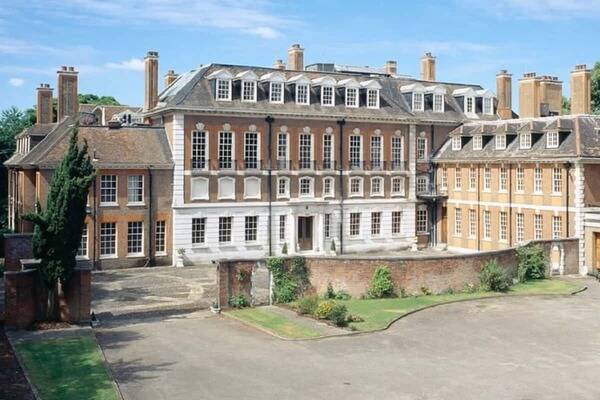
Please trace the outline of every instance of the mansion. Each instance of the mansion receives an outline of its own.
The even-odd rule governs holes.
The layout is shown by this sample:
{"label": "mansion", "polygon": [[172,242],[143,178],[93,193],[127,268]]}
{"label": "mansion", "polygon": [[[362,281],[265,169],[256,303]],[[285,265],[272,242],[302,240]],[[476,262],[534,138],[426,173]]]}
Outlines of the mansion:
{"label": "mansion", "polygon": [[[72,67],[58,71],[58,121],[52,121],[52,91],[46,83],[38,91],[38,123],[19,134],[16,154],[6,163],[9,170],[9,219],[12,230],[27,232],[33,228],[19,216],[33,209],[36,200],[44,201],[46,189],[71,126],[85,111],[88,124],[80,127],[80,135],[88,140],[93,163],[98,167],[98,178],[90,193],[90,211],[79,257],[99,269],[176,263],[179,253],[185,263],[205,263],[222,258],[255,258],[285,254],[339,254],[389,251],[429,246],[466,251],[483,251],[512,246],[528,240],[583,236],[586,204],[593,205],[594,191],[583,187],[594,169],[592,152],[584,151],[598,133],[598,119],[590,116],[561,116],[562,84],[557,78],[527,73],[519,82],[520,115],[512,110],[512,76],[504,70],[497,75],[496,93],[477,85],[444,82],[436,79],[436,59],[429,52],[422,57],[420,80],[397,73],[397,62],[388,60],[382,68],[360,67],[321,63],[304,66],[304,49],[294,44],[288,51],[288,65],[277,59],[272,68],[208,63],[180,75],[169,70],[159,91],[159,53],[149,51],[145,58],[144,108],[107,109],[100,107],[81,110],[76,103],[77,73]],[[589,114],[589,70],[579,65],[571,75],[573,114]]]}

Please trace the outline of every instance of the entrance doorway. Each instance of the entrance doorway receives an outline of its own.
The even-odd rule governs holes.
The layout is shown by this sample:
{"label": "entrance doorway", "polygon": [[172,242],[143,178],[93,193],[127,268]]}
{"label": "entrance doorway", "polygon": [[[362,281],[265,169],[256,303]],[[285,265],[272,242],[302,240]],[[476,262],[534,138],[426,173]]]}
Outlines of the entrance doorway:
{"label": "entrance doorway", "polygon": [[298,216],[298,226],[297,231],[299,251],[312,250],[313,246],[312,234],[313,234],[313,216],[306,217]]}

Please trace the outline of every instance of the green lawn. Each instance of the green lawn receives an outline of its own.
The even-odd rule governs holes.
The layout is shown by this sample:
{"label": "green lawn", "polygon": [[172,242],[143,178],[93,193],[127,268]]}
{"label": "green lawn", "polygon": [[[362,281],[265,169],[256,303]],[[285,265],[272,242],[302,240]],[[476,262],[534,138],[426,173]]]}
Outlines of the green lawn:
{"label": "green lawn", "polygon": [[118,400],[117,394],[104,366],[100,351],[94,338],[90,336],[85,337],[40,341],[28,341],[16,344],[16,350],[24,361],[24,366],[43,400],[77,400],[81,399],[102,400]]}
{"label": "green lawn", "polygon": [[[483,298],[498,295],[500,293],[490,292],[477,292],[473,293],[460,293],[444,295],[437,295],[384,299],[372,299],[368,300],[354,299],[341,302],[347,306],[349,314],[359,315],[364,321],[350,324],[351,328],[361,331],[370,331],[384,328],[397,318],[412,311],[431,305],[460,300]],[[515,284],[506,295],[549,294],[569,294],[581,288],[581,286],[575,283],[562,280],[547,279]]]}
{"label": "green lawn", "polygon": [[270,331],[282,337],[295,339],[296,338],[310,338],[320,336],[320,333],[308,327],[300,325],[284,316],[263,309],[255,308],[246,308],[244,309],[229,311],[227,313],[253,325]]}

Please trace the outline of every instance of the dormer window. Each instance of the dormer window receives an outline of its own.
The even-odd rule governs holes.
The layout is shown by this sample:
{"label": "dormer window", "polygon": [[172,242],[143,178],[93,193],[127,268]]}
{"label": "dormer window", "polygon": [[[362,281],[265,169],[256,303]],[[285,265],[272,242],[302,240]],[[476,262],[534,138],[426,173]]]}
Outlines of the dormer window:
{"label": "dormer window", "polygon": [[372,80],[361,82],[361,86],[366,89],[366,104],[367,108],[378,109],[380,105],[380,98],[379,94],[380,92],[381,86],[378,81]]}
{"label": "dormer window", "polygon": [[433,98],[433,111],[436,112],[444,112],[444,95],[442,94],[438,94],[434,93]]}
{"label": "dormer window", "polygon": [[256,82],[254,81],[242,81],[242,101],[247,102],[256,102],[256,97],[257,89]]}
{"label": "dormer window", "polygon": [[558,148],[559,144],[559,135],[558,131],[551,131],[546,134],[546,147],[549,148]]}
{"label": "dormer window", "polygon": [[482,150],[483,141],[482,139],[482,135],[476,135],[474,136],[473,137],[473,150]]}
{"label": "dormer window", "polygon": [[325,76],[323,77],[317,78],[312,81],[315,86],[320,86],[321,106],[335,106],[335,90],[336,80],[329,76]]}
{"label": "dormer window", "polygon": [[461,150],[462,144],[461,136],[453,136],[452,139],[452,150],[455,151]]}
{"label": "dormer window", "polygon": [[218,101],[231,101],[232,97],[232,83],[233,75],[227,70],[222,69],[212,73],[206,78],[210,80],[215,79],[215,84],[214,88],[215,92],[215,99]]}
{"label": "dormer window", "polygon": [[358,101],[358,88],[348,88],[348,86],[345,90],[345,103],[346,107],[356,108],[359,104]]}
{"label": "dormer window", "polygon": [[413,112],[424,111],[424,99],[425,87],[419,83],[416,83],[408,85],[402,86],[400,89],[405,99],[410,105]]}
{"label": "dormer window", "polygon": [[[482,98],[481,106],[481,110],[482,114],[487,115],[493,115],[494,113],[493,106],[493,102],[494,96],[493,92],[487,89],[476,90],[476,96]],[[478,110],[474,111],[477,112]]]}
{"label": "dormer window", "polygon": [[519,135],[519,139],[520,149],[530,149],[531,147],[531,134],[529,133],[522,133]]}
{"label": "dormer window", "polygon": [[476,91],[471,87],[464,88],[453,90],[453,95],[460,104],[462,104],[462,108],[465,114],[469,114],[468,117],[474,118],[476,111]]}
{"label": "dormer window", "polygon": [[440,85],[434,85],[425,87],[425,109],[431,108],[433,112],[440,113],[445,111],[445,104],[444,97],[446,93],[446,89]]}
{"label": "dormer window", "polygon": [[269,94],[270,102],[273,103],[283,103],[283,83],[281,82],[270,82]]}
{"label": "dormer window", "polygon": [[415,111],[424,111],[424,108],[423,93],[419,92],[414,92],[412,96],[412,110]]}
{"label": "dormer window", "polygon": [[493,114],[492,102],[492,98],[488,97],[484,97],[483,100],[483,114],[485,114],[489,115]]}
{"label": "dormer window", "polygon": [[474,113],[475,98],[473,97],[466,97],[465,100],[465,112],[468,113]]}
{"label": "dormer window", "polygon": [[498,150],[502,150],[506,149],[506,135],[504,134],[499,134],[495,136],[495,149]]}
{"label": "dormer window", "polygon": [[292,84],[295,85],[295,98],[296,104],[303,105],[310,105],[310,80],[303,75],[298,75],[293,77],[288,80],[288,84]]}

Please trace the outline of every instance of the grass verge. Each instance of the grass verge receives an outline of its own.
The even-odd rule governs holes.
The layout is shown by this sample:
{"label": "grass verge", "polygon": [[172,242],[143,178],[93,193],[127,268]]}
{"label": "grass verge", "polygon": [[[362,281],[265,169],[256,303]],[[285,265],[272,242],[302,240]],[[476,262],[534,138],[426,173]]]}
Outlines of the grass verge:
{"label": "grass verge", "polygon": [[23,362],[25,368],[43,400],[72,400],[79,399],[102,400],[118,400],[113,384],[106,371],[100,351],[93,337],[85,336],[85,337],[39,341],[29,341],[17,343],[15,347]]}
{"label": "grass verge", "polygon": [[308,327],[299,324],[281,315],[273,313],[263,309],[255,308],[247,308],[238,310],[229,311],[226,313],[240,319],[252,325],[269,331],[281,337],[293,339],[304,338],[312,338],[320,336],[320,333]]}
{"label": "grass verge", "polygon": [[348,313],[361,316],[365,321],[349,324],[352,329],[360,331],[369,331],[383,329],[396,319],[401,316],[416,310],[433,305],[462,300],[483,298],[501,295],[538,295],[543,294],[554,295],[569,294],[582,288],[577,283],[561,280],[545,279],[516,284],[511,287],[510,291],[505,294],[490,292],[459,293],[453,294],[408,297],[402,298],[374,299],[353,299],[340,302],[347,306]]}

